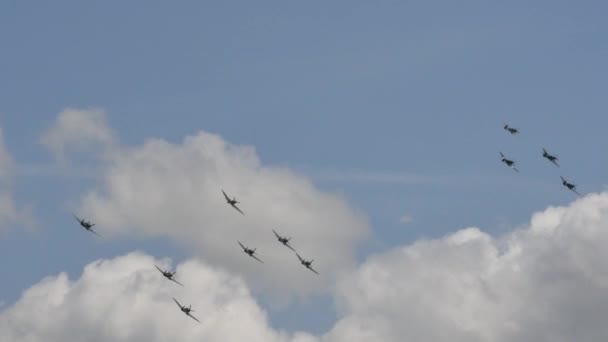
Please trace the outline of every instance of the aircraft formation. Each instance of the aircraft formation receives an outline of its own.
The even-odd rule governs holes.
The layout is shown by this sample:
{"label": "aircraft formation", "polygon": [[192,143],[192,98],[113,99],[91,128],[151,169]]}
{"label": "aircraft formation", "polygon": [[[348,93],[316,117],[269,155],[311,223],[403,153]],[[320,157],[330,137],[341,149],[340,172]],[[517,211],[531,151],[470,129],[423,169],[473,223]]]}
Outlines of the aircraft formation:
{"label": "aircraft formation", "polygon": [[[300,256],[290,243],[291,237],[286,237],[282,236],[273,229],[272,231],[279,242],[295,253],[301,264],[309,270],[318,275],[319,273],[311,266],[314,259],[308,260],[305,259]],[[95,224],[80,218],[73,213],[74,217],[84,229],[100,237],[102,236],[92,229]],[[164,270],[156,265],[153,265],[166,279],[175,282],[183,287],[185,286],[174,278],[176,271]],[[265,263],[256,256],[256,248],[252,249],[244,245],[239,241],[237,240],[238,245],[240,246],[245,254],[263,264]],[[187,308],[184,304],[183,306],[176,298],[172,297],[175,302],[183,313],[200,323],[201,322],[190,313],[195,311],[193,311],[190,304]],[[232,199],[222,189],[221,191],[225,198],[226,202],[236,210],[243,215],[245,215],[243,211],[235,205],[239,203],[234,196]]]}
{"label": "aircraft formation", "polygon": [[[301,265],[318,275],[319,274],[312,266],[314,259],[307,260],[302,257],[290,243],[291,238],[283,236],[273,229],[272,231],[279,243],[280,243],[294,252]],[[250,248],[237,240],[237,242],[245,254],[254,259],[260,263],[265,263],[260,259],[256,253],[257,248]],[[227,204],[244,216],[246,214],[236,205],[240,203],[235,197],[230,198],[223,189],[221,191]],[[162,269],[156,265],[152,265],[167,279],[183,287],[184,285],[174,278],[176,272]],[[73,214],[74,217],[84,229],[100,237],[102,236],[92,229],[95,223],[92,223]],[[550,153],[543,146],[542,151],[542,157],[546,159],[557,167],[561,167],[558,163],[558,156]],[[183,313],[200,323],[201,322],[190,313],[195,311],[189,306],[182,305],[178,300],[172,297],[175,302]],[[506,155],[499,151],[502,162],[515,171],[519,173],[519,170],[515,167],[516,161],[507,157]],[[560,176],[563,186],[580,196],[576,189],[576,185],[568,181],[562,176]],[[512,135],[516,135],[520,133],[518,129],[505,124],[503,128]]]}
{"label": "aircraft formation", "polygon": [[[560,167],[558,163],[558,156],[547,151],[547,149],[543,147],[542,150],[542,157],[546,159],[550,162],[554,164],[555,166]],[[516,161],[508,158],[501,152],[499,152],[502,162],[515,171],[519,173],[519,170],[515,167]],[[564,186],[576,194],[580,196],[576,189],[576,185],[568,181],[562,176],[560,176],[563,186]],[[505,124],[502,128],[507,131],[512,135],[516,135],[520,133],[518,129]]]}

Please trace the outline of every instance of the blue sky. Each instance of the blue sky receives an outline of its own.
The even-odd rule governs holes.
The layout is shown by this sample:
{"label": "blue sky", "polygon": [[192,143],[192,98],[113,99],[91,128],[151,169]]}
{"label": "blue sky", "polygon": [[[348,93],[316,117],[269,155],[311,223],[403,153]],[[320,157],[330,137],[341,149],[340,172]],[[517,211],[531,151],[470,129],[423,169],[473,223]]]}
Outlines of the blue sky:
{"label": "blue sky", "polygon": [[[156,1],[106,2],[93,5],[75,1],[32,4],[7,0],[0,4],[0,116],[6,145],[19,166],[13,192],[18,202],[31,203],[41,229],[35,232],[14,228],[0,237],[0,258],[15,261],[3,265],[13,276],[0,286],[3,300],[15,301],[23,290],[45,276],[64,270],[76,275],[88,262],[140,249],[156,255],[182,259],[189,255],[178,246],[161,239],[117,239],[104,245],[73,229],[67,206],[96,184],[94,178],[65,176],[52,171],[53,159],[39,142],[41,134],[52,125],[59,112],[68,107],[99,107],[107,111],[107,120],[125,145],[137,145],[154,136],[177,143],[200,130],[218,134],[231,143],[253,145],[264,164],[286,166],[311,179],[322,190],[340,194],[369,217],[374,235],[357,250],[361,261],[369,254],[424,237],[436,237],[473,225],[498,236],[529,219],[531,214],[550,205],[565,205],[575,198],[559,182],[560,174],[576,182],[583,193],[603,191],[607,166],[605,131],[607,124],[605,90],[608,28],[603,16],[607,9],[605,2],[527,1],[498,2],[398,1],[275,2],[262,4],[244,1],[183,1],[178,4]],[[300,319],[317,306],[327,305],[322,297],[272,316],[278,326],[322,331],[333,324],[331,316]],[[562,167],[558,169],[540,157],[542,146],[559,155]],[[518,161],[519,175],[500,163],[498,150]],[[522,130],[515,138],[501,130],[505,121]],[[408,225],[398,222],[404,214],[413,217]]]}

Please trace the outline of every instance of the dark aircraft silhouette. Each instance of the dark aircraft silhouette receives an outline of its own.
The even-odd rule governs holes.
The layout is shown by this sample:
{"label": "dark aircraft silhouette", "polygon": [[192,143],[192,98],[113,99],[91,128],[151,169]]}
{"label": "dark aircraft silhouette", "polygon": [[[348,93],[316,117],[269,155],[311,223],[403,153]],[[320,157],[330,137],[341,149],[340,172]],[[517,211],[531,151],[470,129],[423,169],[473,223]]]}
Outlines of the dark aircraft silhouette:
{"label": "dark aircraft silhouette", "polygon": [[310,270],[316,274],[320,274],[312,268],[311,265],[314,260],[315,259],[312,259],[309,261],[304,260],[296,251],[296,254],[302,265],[303,265]]}
{"label": "dark aircraft silhouette", "polygon": [[506,164],[506,165],[510,167],[517,172],[520,172],[513,166],[515,165],[515,161],[507,159],[502,152],[499,152],[501,157],[501,161]]}
{"label": "dark aircraft silhouette", "polygon": [[183,312],[190,317],[200,323],[200,321],[192,315],[189,313],[195,311],[191,309],[191,305],[187,307],[186,306],[182,306],[176,299],[172,297],[173,299],[180,308],[182,312]]}
{"label": "dark aircraft silhouette", "polygon": [[251,257],[255,259],[261,263],[263,263],[263,261],[262,261],[255,256],[254,254],[256,250],[254,247],[254,249],[250,249],[246,247],[241,243],[238,241],[237,241],[238,243],[244,251],[247,254]]}
{"label": "dark aircraft silhouette", "polygon": [[505,124],[503,128],[513,135],[517,134],[519,133],[518,129],[511,127],[507,124]]}
{"label": "dark aircraft silhouette", "polygon": [[547,151],[544,147],[543,150],[543,157],[547,159],[555,165],[559,167],[558,163],[557,162],[558,158],[557,155],[552,155],[549,153]]}
{"label": "dark aircraft silhouette", "polygon": [[272,231],[277,238],[279,242],[280,242],[284,245],[289,248],[293,251],[296,252],[294,248],[291,245],[290,247],[289,241],[291,238],[282,237],[273,229]]}
{"label": "dark aircraft silhouette", "polygon": [[90,223],[90,222],[83,219],[78,218],[75,214],[73,214],[74,218],[79,222],[81,226],[90,232],[100,237],[102,236],[92,229],[93,226],[95,226],[95,223]]}
{"label": "dark aircraft silhouette", "polygon": [[235,197],[232,199],[230,199],[226,193],[225,193],[222,188],[222,192],[228,204],[232,205],[231,206],[242,214],[245,215],[236,205],[237,203],[241,203],[236,200],[236,197]]}
{"label": "dark aircraft silhouette", "polygon": [[576,190],[576,185],[572,183],[571,183],[566,180],[561,176],[560,177],[562,181],[562,184],[567,187],[567,188],[575,193],[580,196],[580,195]]}
{"label": "dark aircraft silhouette", "polygon": [[182,286],[185,286],[174,279],[173,278],[173,277],[176,272],[165,271],[159,268],[158,266],[154,265],[163,275],[164,276],[168,279],[175,282],[176,283]]}

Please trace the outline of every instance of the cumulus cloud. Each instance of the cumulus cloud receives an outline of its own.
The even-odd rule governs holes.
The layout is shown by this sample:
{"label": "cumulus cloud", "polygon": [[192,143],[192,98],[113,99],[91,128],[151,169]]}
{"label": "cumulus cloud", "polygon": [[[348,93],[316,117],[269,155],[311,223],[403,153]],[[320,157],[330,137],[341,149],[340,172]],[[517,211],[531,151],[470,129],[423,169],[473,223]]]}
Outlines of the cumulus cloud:
{"label": "cumulus cloud", "polygon": [[438,240],[422,240],[370,258],[354,273],[342,279],[337,286],[336,295],[343,316],[332,330],[325,337],[326,341],[485,341],[598,341],[608,336],[608,329],[602,320],[608,313],[608,237],[608,193],[590,195],[566,207],[550,208],[534,215],[529,226],[496,239],[476,228],[463,229]]}
{"label": "cumulus cloud", "polygon": [[[309,335],[302,333],[290,336],[269,327],[266,314],[255,302],[242,279],[196,260],[190,260],[177,266],[176,276],[184,283],[185,288],[167,280],[154,268],[153,264],[169,268],[167,260],[161,261],[141,253],[135,252],[109,260],[100,260],[87,265],[79,279],[72,280],[64,273],[46,278],[23,293],[22,297],[13,305],[0,314],[0,340],[38,342],[91,341],[99,342],[120,341],[142,342],[169,341],[226,341],[303,342],[309,340]],[[182,304],[191,305],[200,324],[183,314],[171,298],[176,297]]]}
{"label": "cumulus cloud", "polygon": [[61,112],[55,122],[44,134],[41,138],[41,143],[47,147],[53,154],[57,160],[63,163],[67,161],[67,157],[69,153],[89,152],[96,153],[102,152],[107,153],[113,146],[116,141],[115,132],[107,125],[104,111],[100,109],[82,109],[68,108]]}
{"label": "cumulus cloud", "polygon": [[[321,191],[305,178],[287,169],[263,165],[252,147],[233,145],[216,135],[201,132],[193,136],[186,137],[181,144],[173,144],[160,139],[149,140],[142,145],[114,150],[101,188],[87,194],[82,203],[82,212],[97,221],[100,232],[107,235],[132,234],[144,236],[166,236],[193,247],[194,251],[212,262],[246,274],[257,289],[269,289],[279,296],[319,292],[328,287],[332,278],[340,272],[354,266],[355,245],[368,233],[367,219],[348,206],[344,199]],[[303,258],[315,259],[314,267],[322,274],[318,277],[304,268],[293,252],[280,244],[271,230],[292,238],[291,243]],[[243,253],[237,241],[251,248],[257,248],[258,257],[266,264],[259,264]],[[240,214],[227,204],[222,193],[222,189],[230,196],[236,196],[245,215]]]}
{"label": "cumulus cloud", "polygon": [[[100,341],[234,341],[363,342],[372,341],[471,342],[602,341],[608,334],[604,319],[608,313],[608,241],[608,193],[588,195],[566,207],[552,207],[534,215],[528,225],[499,238],[493,237],[474,227],[463,229],[439,239],[421,240],[369,258],[356,270],[343,276],[336,285],[334,294],[339,307],[339,319],[330,331],[320,337],[303,332],[288,334],[270,327],[266,314],[254,301],[243,279],[194,259],[177,266],[177,278],[187,286],[182,287],[164,279],[151,265],[158,262],[164,267],[170,267],[167,261],[159,261],[137,252],[111,260],[98,261],[88,265],[79,280],[70,281],[65,274],[45,279],[25,292],[20,300],[0,313],[0,340],[37,342],[75,340]],[[198,324],[182,314],[171,300],[172,295],[193,306],[203,323]]]}

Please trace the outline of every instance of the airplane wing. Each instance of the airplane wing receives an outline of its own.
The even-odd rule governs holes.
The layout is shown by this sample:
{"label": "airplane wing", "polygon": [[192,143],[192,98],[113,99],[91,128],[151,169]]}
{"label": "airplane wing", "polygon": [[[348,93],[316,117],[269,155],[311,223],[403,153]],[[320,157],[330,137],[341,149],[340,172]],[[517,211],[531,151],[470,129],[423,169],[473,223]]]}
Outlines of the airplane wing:
{"label": "airplane wing", "polygon": [[296,251],[293,247],[288,244],[290,243],[287,243],[284,245],[293,251],[296,252]]}
{"label": "airplane wing", "polygon": [[505,157],[503,153],[501,152],[499,152],[501,157],[505,158],[503,157]]}
{"label": "airplane wing", "polygon": [[232,204],[233,209],[234,208],[242,214],[245,215],[235,204]]}
{"label": "airplane wing", "polygon": [[184,285],[175,280],[176,279],[170,278],[170,280],[171,280],[182,286],[184,286]]}
{"label": "airplane wing", "polygon": [[519,173],[518,169],[514,167],[513,166],[513,170]]}
{"label": "airplane wing", "polygon": [[255,259],[261,263],[263,263],[263,261],[262,261],[254,255],[250,255],[251,257]]}
{"label": "airplane wing", "polygon": [[222,192],[224,196],[227,201],[230,201],[229,197],[227,195],[223,190],[222,188]]}
{"label": "airplane wing", "polygon": [[91,229],[88,229],[90,232],[98,236],[99,237],[103,237],[95,231]]}
{"label": "airplane wing", "polygon": [[560,167],[556,160],[551,160],[552,164],[553,163],[558,167]]}
{"label": "airplane wing", "polygon": [[301,262],[304,261],[302,257],[296,252],[296,254],[298,258]]}
{"label": "airplane wing", "polygon": [[237,241],[240,246],[241,246],[243,250],[246,250],[246,247],[241,243],[239,242],[241,241]]}
{"label": "airplane wing", "polygon": [[313,272],[318,275],[319,273],[310,266],[308,267],[307,268]]}
{"label": "airplane wing", "polygon": [[187,315],[193,319],[200,323],[200,321],[195,317],[189,313]]}
{"label": "airplane wing", "polygon": [[180,308],[180,309],[184,307],[173,297],[172,296],[173,299]]}
{"label": "airplane wing", "polygon": [[272,230],[274,234],[277,238],[278,239],[282,238],[281,237],[273,228]]}
{"label": "airplane wing", "polygon": [[159,266],[154,265],[160,272],[164,274],[164,271],[158,267]]}

